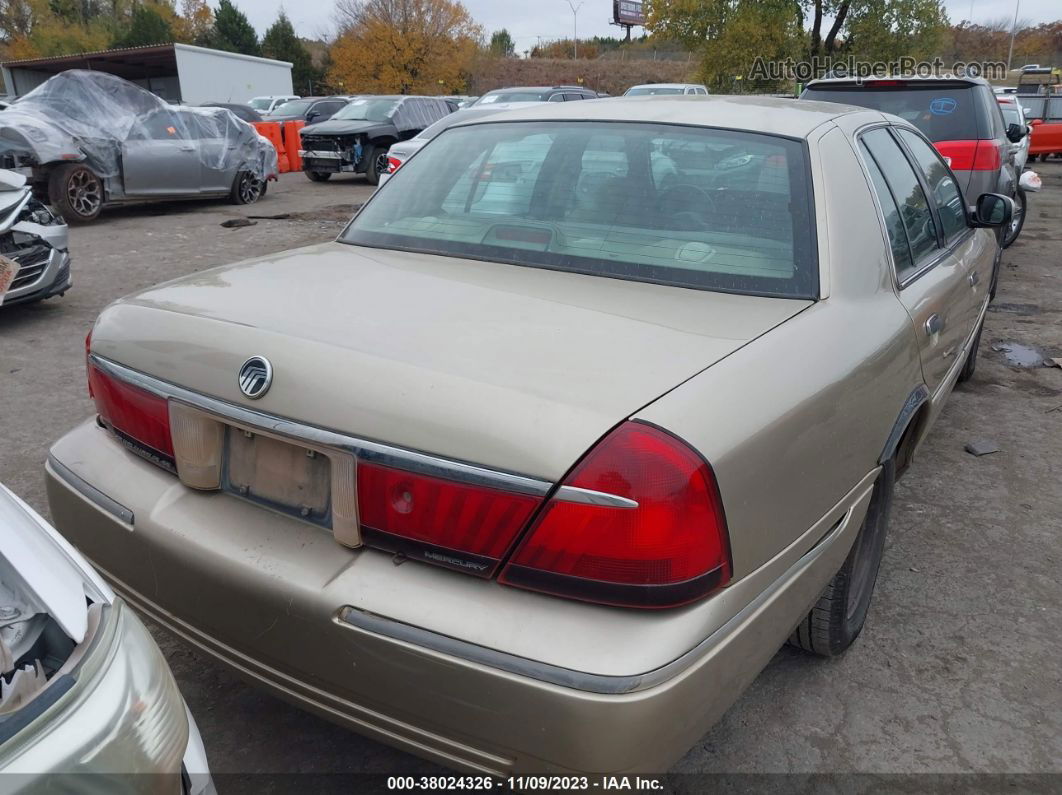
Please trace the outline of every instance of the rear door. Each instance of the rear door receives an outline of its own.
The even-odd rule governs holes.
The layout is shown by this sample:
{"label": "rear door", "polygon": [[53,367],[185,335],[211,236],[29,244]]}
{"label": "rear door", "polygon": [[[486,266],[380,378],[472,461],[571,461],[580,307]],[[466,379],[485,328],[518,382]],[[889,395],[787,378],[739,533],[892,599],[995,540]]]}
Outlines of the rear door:
{"label": "rear door", "polygon": [[928,197],[918,173],[904,150],[887,127],[877,127],[859,135],[859,150],[870,173],[892,252],[900,298],[912,319],[919,344],[923,371],[927,386],[935,392],[945,380],[951,367],[959,360],[963,343],[967,335],[970,287],[964,262],[946,247],[935,205]]}
{"label": "rear door", "polygon": [[132,196],[157,196],[194,194],[199,192],[200,166],[197,136],[174,111],[163,109],[150,114],[130,132],[130,136],[122,144],[122,167],[125,193]]}
{"label": "rear door", "polygon": [[938,152],[921,137],[909,130],[896,129],[897,135],[918,167],[930,200],[934,204],[945,247],[965,273],[968,286],[963,324],[967,335],[962,342],[968,342],[980,318],[982,309],[988,301],[997,253],[996,236],[984,230],[977,230],[969,226],[961,194],[951,172]]}

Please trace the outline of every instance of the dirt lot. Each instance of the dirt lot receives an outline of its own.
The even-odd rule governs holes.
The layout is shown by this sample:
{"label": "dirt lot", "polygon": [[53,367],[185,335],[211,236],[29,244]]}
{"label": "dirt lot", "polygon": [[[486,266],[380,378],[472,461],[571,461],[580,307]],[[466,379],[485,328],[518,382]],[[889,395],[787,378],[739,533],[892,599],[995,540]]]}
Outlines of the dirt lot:
{"label": "dirt lot", "polygon": [[[1062,772],[1062,643],[1060,639],[1062,493],[1062,368],[1011,366],[1015,343],[1035,347],[1043,355],[1062,358],[1062,163],[1038,164],[1046,190],[1030,198],[1030,214],[1020,241],[1006,253],[998,298],[988,316],[976,377],[957,390],[908,476],[898,487],[886,555],[865,633],[844,658],[824,662],[784,648],[729,713],[675,768],[682,772]],[[83,371],[83,339],[96,313],[110,301],[137,288],[216,265],[331,238],[370,190],[359,177],[315,185],[298,174],[284,176],[253,209],[212,202],[110,211],[99,223],[72,232],[76,286],[64,297],[37,306],[0,308],[0,480],[47,515],[41,469],[50,442],[91,411]],[[251,688],[158,630],[156,635],[201,726],[214,772],[415,773],[432,767],[325,722]],[[1001,452],[977,458],[963,451],[964,443],[980,437],[997,442]],[[220,222],[243,215],[292,215],[237,229],[221,228]]]}

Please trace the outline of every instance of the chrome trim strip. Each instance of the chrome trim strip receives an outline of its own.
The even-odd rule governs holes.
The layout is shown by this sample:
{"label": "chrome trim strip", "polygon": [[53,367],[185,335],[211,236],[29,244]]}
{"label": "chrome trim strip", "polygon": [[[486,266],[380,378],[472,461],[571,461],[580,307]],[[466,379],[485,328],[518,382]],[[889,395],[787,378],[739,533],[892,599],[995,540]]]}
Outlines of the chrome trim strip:
{"label": "chrome trim strip", "polygon": [[253,410],[177,386],[111,361],[92,353],[89,360],[106,373],[162,398],[177,400],[242,426],[261,429],[300,442],[308,442],[353,453],[359,460],[471,484],[536,496],[544,496],[553,486],[549,481],[443,458],[429,454],[362,439]]}
{"label": "chrome trim strip", "polygon": [[850,507],[821,540],[736,614],[687,652],[663,666],[644,673],[624,676],[587,673],[533,660],[455,638],[347,606],[340,608],[333,620],[340,626],[370,633],[423,649],[543,682],[591,693],[618,695],[651,688],[677,676],[727,641],[733,632],[753,616],[784,587],[804,574],[843,533],[853,515]]}
{"label": "chrome trim strip", "polygon": [[599,491],[570,486],[560,486],[552,499],[557,501],[613,507],[628,509],[638,507],[639,503],[631,499]]}
{"label": "chrome trim strip", "polygon": [[59,461],[50,453],[46,463],[53,471],[55,475],[88,500],[103,510],[115,516],[123,522],[131,526],[134,524],[134,516],[133,512],[105,494],[80,477]]}

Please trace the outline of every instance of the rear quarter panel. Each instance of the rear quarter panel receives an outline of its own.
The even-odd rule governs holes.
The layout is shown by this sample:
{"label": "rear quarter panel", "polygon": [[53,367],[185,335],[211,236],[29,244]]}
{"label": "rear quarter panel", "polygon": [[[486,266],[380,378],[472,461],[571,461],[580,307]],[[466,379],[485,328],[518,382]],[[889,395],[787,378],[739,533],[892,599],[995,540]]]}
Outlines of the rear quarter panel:
{"label": "rear quarter panel", "polygon": [[642,410],[635,416],[669,429],[697,448],[715,469],[730,532],[735,578],[748,574],[795,541],[869,473],[873,471],[908,395],[923,381],[911,320],[896,296],[891,266],[870,188],[850,143],[853,131],[834,127],[810,143],[816,199],[820,270],[830,291],[822,300],[737,351]]}

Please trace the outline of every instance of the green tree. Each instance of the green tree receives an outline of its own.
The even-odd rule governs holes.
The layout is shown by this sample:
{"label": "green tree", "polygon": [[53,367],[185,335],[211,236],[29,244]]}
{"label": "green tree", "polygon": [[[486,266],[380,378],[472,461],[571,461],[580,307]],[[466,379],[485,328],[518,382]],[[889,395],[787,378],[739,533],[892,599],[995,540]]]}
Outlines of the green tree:
{"label": "green tree", "polygon": [[261,45],[261,51],[264,56],[283,61],[288,61],[293,64],[292,73],[293,86],[296,92],[312,94],[314,85],[320,83],[322,76],[314,66],[309,52],[297,36],[289,19],[282,9],[277,19],[264,35]]}
{"label": "green tree", "polygon": [[220,0],[214,15],[214,24],[208,45],[218,49],[250,55],[260,55],[261,51],[256,33],[243,12],[239,10],[231,0]]}
{"label": "green tree", "polygon": [[134,7],[129,28],[116,37],[112,42],[112,46],[121,47],[129,47],[168,43],[175,41],[175,36],[168,21],[154,8],[146,4]]}
{"label": "green tree", "polygon": [[515,53],[515,44],[509,32],[504,29],[494,32],[490,40],[489,49],[490,54],[497,57],[513,57]]}
{"label": "green tree", "polygon": [[926,59],[937,53],[949,24],[943,4],[940,0],[852,0],[849,15],[844,27],[845,36],[844,51],[862,60],[875,61],[893,61],[903,56],[910,56],[917,59]]}

